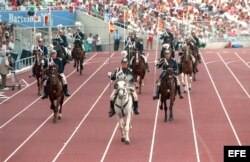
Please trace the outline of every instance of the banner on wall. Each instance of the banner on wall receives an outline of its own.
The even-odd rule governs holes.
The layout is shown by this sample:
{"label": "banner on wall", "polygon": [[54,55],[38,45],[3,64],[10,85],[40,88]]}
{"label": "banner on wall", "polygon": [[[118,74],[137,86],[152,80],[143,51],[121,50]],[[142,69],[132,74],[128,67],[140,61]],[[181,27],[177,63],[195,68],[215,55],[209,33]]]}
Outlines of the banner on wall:
{"label": "banner on wall", "polygon": [[[33,16],[28,16],[27,11],[4,11],[0,12],[0,22],[6,22],[10,24],[16,24],[17,27],[34,27],[34,18]],[[51,10],[53,11],[50,12],[52,13],[51,20],[51,25],[52,27],[56,27],[57,25],[61,24],[64,26],[73,26],[75,23],[75,13],[72,13],[68,11]],[[35,22],[36,23],[35,25],[37,28],[42,27],[40,28],[44,27],[49,26],[49,23],[44,25],[44,16],[48,14],[48,10],[44,10],[36,13],[37,17],[37,19]]]}

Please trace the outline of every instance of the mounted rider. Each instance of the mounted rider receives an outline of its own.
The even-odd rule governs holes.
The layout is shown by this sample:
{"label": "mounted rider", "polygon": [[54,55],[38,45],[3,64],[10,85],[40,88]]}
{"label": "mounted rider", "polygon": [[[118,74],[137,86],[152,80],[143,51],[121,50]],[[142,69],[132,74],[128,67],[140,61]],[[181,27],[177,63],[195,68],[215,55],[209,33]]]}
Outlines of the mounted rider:
{"label": "mounted rider", "polygon": [[180,82],[177,75],[179,74],[179,69],[177,64],[175,60],[171,58],[171,56],[170,51],[165,51],[165,58],[161,58],[159,59],[157,64],[156,65],[157,69],[162,68],[163,70],[156,83],[157,86],[156,89],[155,95],[153,96],[153,100],[158,99],[159,99],[159,95],[160,91],[161,80],[166,74],[166,69],[169,68],[173,68],[174,71],[173,76],[175,79],[175,80],[177,87],[176,86],[179,96],[181,100],[183,97],[181,93]]}
{"label": "mounted rider", "polygon": [[[34,50],[39,51],[40,51],[43,57],[42,63],[44,68],[46,68],[48,63],[47,58],[48,60],[48,49],[43,43],[43,41],[41,37],[39,40],[38,38],[38,44],[32,48],[34,49],[30,50],[33,52]],[[35,59],[33,66],[32,64],[31,72],[29,77],[35,76],[34,68],[35,62],[36,61]]]}
{"label": "mounted rider", "polygon": [[60,45],[64,48],[62,48],[64,53],[64,54],[68,55],[70,53],[68,47],[67,37],[65,35],[63,30],[61,28],[59,31],[59,35],[57,37],[58,40]]}
{"label": "mounted rider", "polygon": [[200,42],[198,37],[196,36],[195,32],[191,32],[191,34],[189,38],[191,40],[189,46],[190,44],[190,49],[193,50],[195,50],[196,48],[197,52],[197,58],[200,64],[201,62],[201,57],[199,52],[199,48],[198,47],[200,46]]}
{"label": "mounted rider", "polygon": [[169,28],[166,28],[166,31],[161,35],[160,39],[164,40],[163,41],[163,45],[165,44],[169,44],[170,46],[169,48],[171,53],[171,57],[173,58],[175,57],[174,50],[174,36],[171,32]]}
{"label": "mounted rider", "polygon": [[[60,76],[62,80],[63,86],[64,95],[66,96],[70,96],[70,94],[68,92],[68,87],[66,78],[63,72],[63,66],[61,58],[59,58],[58,59],[56,50],[52,50],[51,54],[51,58],[49,59],[49,63],[50,65],[55,64],[57,65],[58,69],[59,76]],[[48,98],[47,82],[48,77],[47,79],[46,77],[46,80],[44,82],[44,96],[43,94],[42,99]]]}
{"label": "mounted rider", "polygon": [[[143,58],[147,71],[150,72],[147,60],[147,56],[146,58],[144,51],[143,43],[142,39],[136,38],[135,45],[135,51],[140,53],[140,56]],[[136,57],[134,56],[133,55],[130,61],[130,67],[132,65],[133,61],[133,59]]]}
{"label": "mounted rider", "polygon": [[[116,69],[113,75],[110,71],[108,74],[108,76],[112,79],[110,80],[115,80],[119,79],[120,76],[125,75],[128,83],[128,88],[131,93],[133,100],[134,113],[137,115],[139,115],[140,114],[138,110],[138,97],[136,93],[133,77],[133,73],[132,69],[128,68],[128,60],[127,58],[123,58],[121,61],[121,67],[117,68]],[[115,83],[114,89],[110,96],[110,108],[109,117],[112,117],[115,113],[114,106],[114,102],[117,95],[117,92],[116,85]]]}
{"label": "mounted rider", "polygon": [[75,39],[80,39],[82,42],[84,38],[84,34],[82,33],[80,28],[77,28],[77,30],[73,35],[74,39],[77,40]]}

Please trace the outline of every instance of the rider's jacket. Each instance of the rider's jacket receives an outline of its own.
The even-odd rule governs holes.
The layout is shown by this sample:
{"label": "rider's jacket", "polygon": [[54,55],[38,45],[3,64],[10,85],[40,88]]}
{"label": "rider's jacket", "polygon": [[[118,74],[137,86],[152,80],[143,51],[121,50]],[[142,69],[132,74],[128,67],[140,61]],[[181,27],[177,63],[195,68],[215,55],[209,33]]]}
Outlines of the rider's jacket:
{"label": "rider's jacket", "polygon": [[118,69],[117,67],[114,73],[114,74],[111,75],[111,80],[123,79],[121,77],[125,77],[124,79],[127,79],[125,80],[129,83],[128,84],[132,85],[134,82],[133,76],[133,72],[132,69],[128,68],[124,68],[124,69],[120,67]]}
{"label": "rider's jacket", "polygon": [[171,58],[168,60],[164,58],[160,58],[162,59],[159,59],[157,64],[156,65],[157,69],[162,68],[163,70],[163,71],[167,69],[168,68],[173,68],[174,72],[174,75],[177,76],[179,72],[179,69],[177,64],[175,60]]}

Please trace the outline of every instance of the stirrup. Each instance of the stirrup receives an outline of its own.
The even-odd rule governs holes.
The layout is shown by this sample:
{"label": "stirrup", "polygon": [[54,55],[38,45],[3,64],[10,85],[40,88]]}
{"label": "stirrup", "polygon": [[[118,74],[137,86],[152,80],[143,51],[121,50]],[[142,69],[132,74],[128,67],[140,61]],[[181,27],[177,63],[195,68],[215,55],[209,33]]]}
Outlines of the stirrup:
{"label": "stirrup", "polygon": [[116,112],[112,110],[112,111],[109,112],[109,117],[111,117],[115,115],[116,113]]}
{"label": "stirrup", "polygon": [[159,99],[159,96],[157,95],[155,96],[153,96],[153,100]]}
{"label": "stirrup", "polygon": [[182,94],[179,94],[179,98],[182,99],[184,98]]}
{"label": "stirrup", "polygon": [[135,115],[139,115],[141,113],[137,110],[139,109],[134,109],[134,113]]}
{"label": "stirrup", "polygon": [[49,97],[47,95],[43,95],[42,98],[43,99],[47,99]]}

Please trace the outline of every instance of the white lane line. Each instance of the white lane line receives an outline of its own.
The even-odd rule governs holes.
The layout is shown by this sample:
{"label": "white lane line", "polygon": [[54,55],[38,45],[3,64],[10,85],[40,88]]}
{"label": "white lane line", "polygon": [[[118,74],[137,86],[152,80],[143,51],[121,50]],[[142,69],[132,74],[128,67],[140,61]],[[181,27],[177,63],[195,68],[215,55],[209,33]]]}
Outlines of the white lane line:
{"label": "white lane line", "polygon": [[[11,96],[5,100],[1,102],[0,103],[1,104],[2,104],[8,100],[14,97],[18,94],[25,90],[26,89],[31,86],[38,81],[36,81],[36,80],[30,84],[24,88],[23,88],[16,93]],[[89,60],[93,58],[94,56],[98,54],[99,53],[95,53],[90,59],[89,57]],[[84,62],[84,64],[85,64],[85,63]]]}
{"label": "white lane line", "polygon": [[96,105],[99,101],[108,88],[111,83],[109,83],[104,89],[97,99],[91,107],[84,117],[77,126],[66,142],[65,142],[63,146],[57,154],[52,161],[53,162],[55,162],[58,158],[62,152],[69,143],[73,137],[77,132],[85,120]]}
{"label": "white lane line", "polygon": [[[206,64],[204,64],[205,66],[205,68],[207,72],[213,86],[217,96],[220,102],[222,108],[225,114],[231,128],[237,141],[240,146],[242,145],[240,140],[235,130],[233,123],[232,123],[230,118],[226,109],[219,93],[215,84],[208,68]],[[205,63],[205,62],[202,55],[201,56],[201,57],[204,63]]]}
{"label": "white lane line", "polygon": [[234,54],[248,67],[250,69],[249,63],[250,63],[250,62],[246,62],[247,61],[243,60],[243,58],[239,56],[239,55],[236,51]]}
{"label": "white lane line", "polygon": [[241,61],[239,60],[235,60],[227,62],[226,63],[227,65],[233,63]]}
{"label": "white lane line", "polygon": [[30,85],[23,79],[20,81],[22,81],[28,86]]}
{"label": "white lane line", "polygon": [[[53,112],[37,129],[24,141],[3,161],[6,162],[17,152],[18,152],[18,150],[28,142],[40,129],[53,115]],[[100,66],[99,67],[94,73],[93,71],[92,75],[86,80],[85,81],[85,82],[80,85],[77,90],[72,93],[63,104],[63,105],[67,103],[82,87],[98,72],[105,64],[109,59],[109,58]],[[114,53],[111,56],[111,58],[114,54]]]}
{"label": "white lane line", "polygon": [[23,88],[14,94],[10,96],[10,97],[5,100],[1,102],[0,103],[1,104],[2,104],[8,100],[14,97],[18,94],[25,90],[26,89],[31,86],[35,83],[37,82],[35,81],[33,82],[27,86]]}
{"label": "white lane line", "polygon": [[155,118],[153,132],[152,136],[152,140],[150,149],[149,162],[152,162],[153,155],[154,149],[155,140],[156,132],[157,124],[158,116],[159,112],[158,114],[159,110],[159,106],[160,100],[158,99],[156,110]]}
{"label": "white lane line", "polygon": [[207,65],[213,63],[218,62],[222,62],[219,60],[214,60],[212,61],[206,62]]}
{"label": "white lane line", "polygon": [[235,75],[232,71],[227,64],[220,55],[218,51],[217,54],[224,64],[231,74],[235,79],[245,93],[248,97],[249,99],[250,97],[250,96],[244,87]]}
{"label": "white lane line", "polygon": [[[4,127],[18,116],[30,107],[38,101],[41,97],[42,96],[39,97],[27,106],[14,116],[6,122],[0,126],[0,130],[1,129]],[[67,78],[73,74],[76,70],[73,70],[71,73],[66,76],[66,78]],[[87,62],[93,58],[96,54],[94,55],[85,62]]]}
{"label": "white lane line", "polygon": [[106,156],[112,141],[113,141],[113,139],[118,128],[119,124],[120,123],[117,123],[115,128],[112,134],[107,146],[101,159],[100,162],[104,162],[104,160]]}
{"label": "white lane line", "polygon": [[[189,104],[190,114],[191,115],[190,118],[191,116],[192,128],[193,134],[195,146],[196,154],[197,162],[200,162],[199,149],[197,141],[197,138],[195,124],[193,114],[191,98],[189,90],[187,91]],[[186,81],[186,85],[188,85],[187,80]]]}

